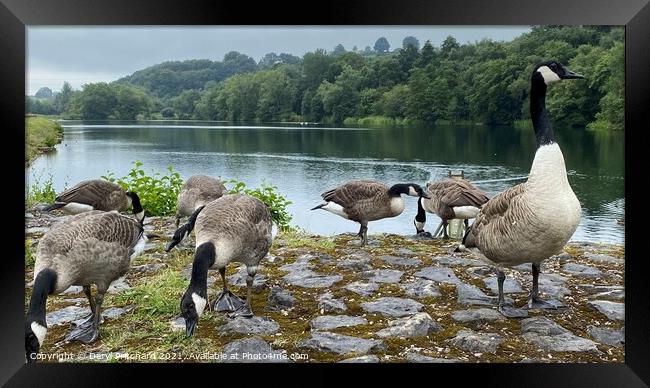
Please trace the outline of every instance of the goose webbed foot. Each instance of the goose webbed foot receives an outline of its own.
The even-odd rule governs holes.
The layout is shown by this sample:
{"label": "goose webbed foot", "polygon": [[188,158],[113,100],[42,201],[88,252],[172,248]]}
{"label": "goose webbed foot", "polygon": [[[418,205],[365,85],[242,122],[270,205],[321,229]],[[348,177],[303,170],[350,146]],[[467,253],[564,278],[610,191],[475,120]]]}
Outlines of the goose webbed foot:
{"label": "goose webbed foot", "polygon": [[432,234],[429,232],[422,230],[423,231],[419,231],[416,233],[417,237],[424,238],[433,238]]}
{"label": "goose webbed foot", "polygon": [[542,299],[536,296],[530,298],[528,302],[528,309],[548,309],[555,310],[566,306],[558,300],[553,299],[548,301]]}
{"label": "goose webbed foot", "polygon": [[99,331],[98,326],[94,325],[92,317],[90,319],[75,327],[66,338],[66,341],[79,341],[88,344],[92,343],[98,339],[99,335]]}
{"label": "goose webbed foot", "polygon": [[498,307],[498,311],[503,315],[506,317],[511,318],[524,318],[528,317],[528,311],[525,309],[521,309],[515,308],[504,303],[500,303]]}
{"label": "goose webbed foot", "polygon": [[248,305],[244,304],[239,307],[239,308],[232,312],[226,315],[229,318],[234,318],[239,317],[250,318],[254,316],[252,311]]}
{"label": "goose webbed foot", "polygon": [[243,301],[229,290],[224,290],[218,297],[215,301],[212,307],[213,311],[219,311],[217,312],[226,311],[237,311],[240,307],[244,305],[244,301]]}

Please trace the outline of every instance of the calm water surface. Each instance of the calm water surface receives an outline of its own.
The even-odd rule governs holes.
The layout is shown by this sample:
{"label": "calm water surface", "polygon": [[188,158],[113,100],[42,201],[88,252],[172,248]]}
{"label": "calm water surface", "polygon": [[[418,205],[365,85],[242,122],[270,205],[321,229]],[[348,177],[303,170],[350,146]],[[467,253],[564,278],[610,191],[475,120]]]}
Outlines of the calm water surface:
{"label": "calm water surface", "polygon": [[[491,197],[520,181],[503,179],[527,176],[535,151],[534,131],[505,127],[491,128],[480,126],[440,126],[374,129],[286,125],[236,126],[221,123],[189,122],[149,122],[139,123],[62,121],[65,131],[64,140],[53,153],[38,158],[26,172],[27,181],[52,178],[58,191],[84,179],[100,177],[110,171],[121,177],[131,169],[133,160],[141,160],[145,171],[165,173],[169,164],[185,178],[200,173],[228,179],[238,179],[254,187],[266,182],[275,186],[294,203],[288,208],[293,217],[292,223],[310,232],[326,235],[358,231],[358,224],[323,211],[308,211],[320,202],[321,193],[351,179],[377,179],[389,184],[414,182],[421,184],[447,176],[449,170],[463,170],[466,178],[474,182]],[[615,222],[624,216],[624,132],[595,132],[570,129],[556,129],[556,138],[563,151],[571,184],[582,205],[582,219],[572,241],[624,243],[624,228]],[[417,209],[417,198],[405,197],[406,209],[400,216],[369,223],[369,233],[386,232],[409,235],[414,233],[413,219]],[[440,221],[435,215],[428,215],[426,229],[432,231]]]}

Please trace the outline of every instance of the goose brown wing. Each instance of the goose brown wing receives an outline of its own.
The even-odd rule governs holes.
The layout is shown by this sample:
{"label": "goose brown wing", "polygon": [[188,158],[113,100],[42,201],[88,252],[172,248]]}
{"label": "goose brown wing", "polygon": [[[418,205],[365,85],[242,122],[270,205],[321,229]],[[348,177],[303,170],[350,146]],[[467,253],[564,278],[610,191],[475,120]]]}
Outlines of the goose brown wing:
{"label": "goose brown wing", "polygon": [[366,202],[372,202],[379,194],[387,193],[388,187],[381,182],[373,181],[351,181],[336,188],[322,194],[322,198],[326,201],[330,201],[338,204],[347,209],[354,206],[358,206]]}
{"label": "goose brown wing", "polygon": [[81,182],[57,196],[56,201],[68,203],[73,202],[87,204],[97,208],[101,201],[109,197],[112,192],[121,191],[121,188],[117,185],[107,181],[101,180],[90,180]]}
{"label": "goose brown wing", "polygon": [[471,206],[480,207],[490,200],[485,193],[477,188],[467,181],[463,180],[458,180],[453,189],[449,191],[449,196],[443,199],[448,205],[453,207],[460,206]]}
{"label": "goose brown wing", "polygon": [[481,250],[481,240],[483,235],[488,236],[503,236],[507,235],[512,221],[511,218],[517,214],[522,207],[522,203],[521,198],[525,191],[526,184],[525,182],[505,190],[497,195],[484,204],[471,227],[466,235],[464,243],[466,247],[478,246]]}

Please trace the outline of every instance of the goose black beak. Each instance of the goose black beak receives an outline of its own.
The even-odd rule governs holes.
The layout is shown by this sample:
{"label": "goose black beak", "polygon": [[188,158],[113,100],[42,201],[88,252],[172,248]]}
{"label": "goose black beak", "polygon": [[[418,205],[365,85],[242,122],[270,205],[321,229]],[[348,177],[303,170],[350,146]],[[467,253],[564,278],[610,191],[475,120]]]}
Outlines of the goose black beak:
{"label": "goose black beak", "polygon": [[181,241],[173,240],[170,242],[169,242],[165,248],[165,252],[169,252]]}
{"label": "goose black beak", "polygon": [[186,319],[185,323],[186,325],[186,335],[187,337],[191,337],[192,336],[197,324],[197,320],[195,319]]}
{"label": "goose black beak", "polygon": [[560,78],[565,79],[583,79],[586,77],[582,76],[584,75],[578,74],[570,70],[565,68],[565,72],[564,74],[560,76]]}

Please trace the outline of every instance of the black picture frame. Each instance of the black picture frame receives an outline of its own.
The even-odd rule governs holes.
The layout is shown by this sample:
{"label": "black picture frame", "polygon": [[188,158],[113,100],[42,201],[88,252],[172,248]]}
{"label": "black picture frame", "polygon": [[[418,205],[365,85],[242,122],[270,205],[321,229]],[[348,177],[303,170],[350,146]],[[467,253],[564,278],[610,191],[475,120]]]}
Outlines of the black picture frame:
{"label": "black picture frame", "polygon": [[[396,377],[401,385],[418,384],[415,379],[429,385],[443,384],[446,376],[452,384],[476,383],[501,386],[613,386],[620,387],[647,386],[650,382],[650,325],[644,318],[650,316],[646,263],[648,259],[644,249],[643,209],[647,202],[644,186],[648,124],[644,119],[650,100],[650,6],[647,0],[536,0],[532,1],[502,0],[485,1],[475,0],[422,2],[416,0],[372,1],[281,4],[277,2],[174,1],[168,0],[131,1],[127,0],[96,1],[86,0],[0,0],[0,76],[2,88],[0,100],[3,133],[7,145],[0,155],[6,185],[2,189],[6,228],[0,229],[3,252],[0,262],[0,335],[2,339],[3,361],[0,365],[0,382],[13,386],[38,385],[95,386],[114,385],[143,378],[189,377],[188,383],[203,375],[221,385],[233,379],[238,383],[262,382],[273,385],[304,385],[318,383],[380,382],[386,377]],[[25,148],[17,146],[24,138],[25,53],[26,26],[35,25],[198,25],[539,25],[626,25],[625,195],[626,201],[626,343],[624,364],[428,364],[332,365],[328,364],[260,365],[251,373],[252,365],[227,366],[217,365],[160,365],[152,364],[106,365],[24,364],[23,336],[24,312],[24,294],[23,232],[19,227],[24,221],[23,193],[17,188],[25,178],[19,167],[23,162]],[[297,378],[296,372],[307,373]]]}

